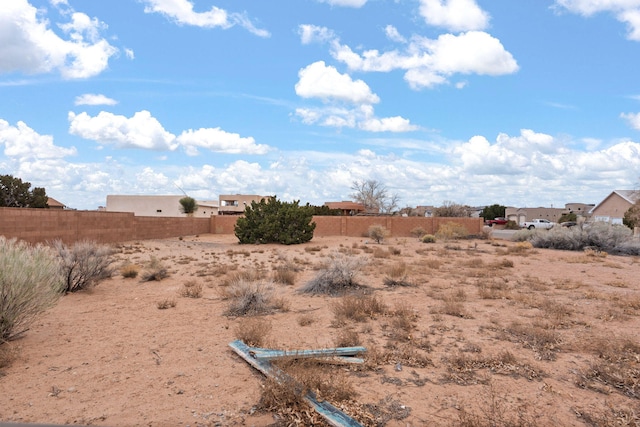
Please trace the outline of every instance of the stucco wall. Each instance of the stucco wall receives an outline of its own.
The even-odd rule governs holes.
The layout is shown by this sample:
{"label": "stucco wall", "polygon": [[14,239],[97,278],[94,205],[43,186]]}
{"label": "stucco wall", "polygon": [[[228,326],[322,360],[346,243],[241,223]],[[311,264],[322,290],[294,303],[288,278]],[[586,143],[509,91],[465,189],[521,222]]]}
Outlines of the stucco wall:
{"label": "stucco wall", "polygon": [[[102,243],[111,243],[202,234],[233,234],[237,216],[215,216],[208,218],[185,217],[181,218],[151,217],[136,216],[132,213],[13,208],[0,208],[0,234],[8,238],[18,238],[32,243],[47,242],[58,238],[68,244],[82,240],[92,240]],[[388,229],[393,237],[408,237],[416,227],[421,227],[428,233],[435,233],[441,224],[453,222],[463,225],[471,235],[480,234],[484,225],[481,218],[374,217],[320,216],[313,219],[317,223],[314,236],[342,236],[363,237],[371,225],[381,225]]]}
{"label": "stucco wall", "polygon": [[597,221],[605,221],[615,223],[622,223],[625,212],[633,205],[617,194],[612,193],[592,211],[592,218]]}

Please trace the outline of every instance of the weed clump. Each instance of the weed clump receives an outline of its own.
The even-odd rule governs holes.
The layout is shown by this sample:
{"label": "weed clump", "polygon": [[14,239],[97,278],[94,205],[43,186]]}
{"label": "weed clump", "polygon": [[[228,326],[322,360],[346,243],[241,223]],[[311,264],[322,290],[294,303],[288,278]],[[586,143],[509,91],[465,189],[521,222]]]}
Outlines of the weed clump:
{"label": "weed clump", "polygon": [[448,222],[441,225],[438,229],[435,236],[440,239],[447,240],[459,240],[468,237],[469,233],[466,228],[462,225],[457,223],[452,222]]}
{"label": "weed clump", "polygon": [[150,281],[160,281],[165,278],[169,276],[167,268],[163,265],[161,261],[154,257],[151,257],[148,265],[141,277],[141,281],[145,282]]}
{"label": "weed clump", "polygon": [[246,344],[253,347],[261,347],[265,344],[265,340],[272,328],[271,323],[262,319],[256,318],[250,318],[248,319],[244,319],[238,323],[234,331],[237,338],[241,340]]}
{"label": "weed clump", "polygon": [[203,288],[202,284],[197,282],[193,280],[188,280],[190,281],[185,282],[179,292],[180,296],[190,298],[202,298]]}
{"label": "weed clump", "polygon": [[54,253],[48,248],[40,245],[31,246],[26,243],[14,239],[8,240],[0,235],[0,345],[4,342],[11,340],[26,332],[36,316],[53,305],[64,290],[64,281],[61,276],[59,262]]}
{"label": "weed clump", "polygon": [[273,282],[257,278],[252,280],[239,276],[236,280],[232,281],[223,291],[222,298],[228,300],[228,307],[225,313],[228,316],[251,316],[267,314],[279,309],[286,309],[286,303],[275,296],[275,288]]}
{"label": "weed clump", "polygon": [[380,225],[371,225],[368,229],[367,235],[377,243],[380,244],[384,239],[390,235],[390,232],[384,226]]}
{"label": "weed clump", "polygon": [[61,267],[65,282],[64,292],[74,292],[92,287],[105,278],[111,277],[112,273],[110,257],[114,251],[109,246],[101,245],[91,241],[81,241],[76,243],[70,247],[66,245],[59,240],[55,240],[52,245],[59,255],[61,262]]}
{"label": "weed clump", "polygon": [[305,284],[300,290],[302,293],[335,295],[342,294],[351,290],[355,290],[361,287],[356,280],[358,272],[367,264],[364,259],[356,257],[350,257],[340,253],[332,253],[325,264],[321,266],[315,277]]}

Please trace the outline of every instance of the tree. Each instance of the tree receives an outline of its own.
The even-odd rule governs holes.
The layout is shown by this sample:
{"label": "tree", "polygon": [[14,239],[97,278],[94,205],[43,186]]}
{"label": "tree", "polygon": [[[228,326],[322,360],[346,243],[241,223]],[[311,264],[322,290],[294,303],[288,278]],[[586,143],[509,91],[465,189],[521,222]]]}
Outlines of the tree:
{"label": "tree", "polygon": [[363,204],[367,213],[382,213],[389,214],[393,212],[397,209],[399,201],[399,196],[395,194],[390,194],[385,186],[380,182],[376,180],[366,180],[362,181],[354,181],[351,189],[355,191],[352,195],[355,201]]}
{"label": "tree", "polygon": [[254,244],[277,243],[288,245],[308,242],[312,239],[316,224],[312,222],[313,209],[308,206],[299,206],[299,201],[289,202],[279,201],[275,196],[261,199],[260,202],[252,201],[251,205],[245,208],[244,215],[237,220],[234,230],[236,236],[241,244]]}
{"label": "tree", "polygon": [[623,224],[632,229],[632,230],[636,227],[640,227],[640,200],[639,200],[629,208],[625,213],[623,219]]}
{"label": "tree", "polygon": [[435,208],[433,214],[437,217],[469,217],[470,213],[468,207],[460,204],[455,203],[451,201],[445,201],[442,206]]}
{"label": "tree", "polygon": [[198,208],[197,202],[194,198],[187,196],[185,196],[179,200],[179,202],[181,206],[181,211],[186,214],[193,214]]}
{"label": "tree", "polygon": [[20,178],[16,178],[11,175],[0,175],[0,207],[15,207],[38,208],[48,208],[47,203],[48,199],[44,188],[37,187],[30,191],[31,183],[27,182],[23,182]]}
{"label": "tree", "polygon": [[480,215],[480,216],[486,220],[491,220],[500,217],[505,217],[506,207],[498,204],[493,204],[493,205],[485,207]]}

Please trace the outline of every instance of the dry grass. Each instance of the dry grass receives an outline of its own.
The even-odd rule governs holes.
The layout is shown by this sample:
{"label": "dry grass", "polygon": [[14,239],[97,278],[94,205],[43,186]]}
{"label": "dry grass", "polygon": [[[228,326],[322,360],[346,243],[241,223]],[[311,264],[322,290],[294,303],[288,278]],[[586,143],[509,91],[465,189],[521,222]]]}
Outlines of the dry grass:
{"label": "dry grass", "polygon": [[141,276],[141,281],[145,282],[150,281],[161,281],[169,276],[168,270],[160,260],[152,256],[149,261],[144,271]]}
{"label": "dry grass", "polygon": [[228,302],[228,307],[225,313],[228,316],[250,316],[267,314],[278,310],[285,311],[288,309],[287,301],[281,298],[276,297],[273,282],[255,277],[255,274],[238,274],[234,280],[229,282],[227,286],[221,289],[221,297]]}
{"label": "dry grass", "polygon": [[253,347],[263,347],[267,341],[266,339],[271,331],[272,327],[271,322],[262,318],[245,318],[240,320],[234,329],[234,333],[237,339],[241,340],[246,344]]}
{"label": "dry grass", "polygon": [[134,264],[130,263],[125,263],[119,270],[120,274],[125,278],[135,278],[139,275],[140,267]]}
{"label": "dry grass", "polygon": [[363,258],[349,256],[339,253],[333,253],[320,267],[315,277],[305,284],[300,291],[304,293],[338,295],[361,288],[361,286],[357,281],[357,275],[367,262]]}
{"label": "dry grass", "polygon": [[343,296],[330,304],[330,310],[334,313],[335,319],[334,323],[337,325],[343,325],[348,321],[363,322],[368,319],[374,319],[378,316],[386,313],[387,309],[386,305],[376,296],[372,294],[358,293]]}
{"label": "dry grass", "polygon": [[290,286],[295,285],[296,273],[290,269],[285,267],[277,267],[272,274],[272,278],[274,282]]}
{"label": "dry grass", "polygon": [[179,291],[179,295],[183,297],[192,298],[201,298],[203,294],[203,285],[195,280],[190,280],[185,282]]}
{"label": "dry grass", "polygon": [[163,309],[174,308],[177,304],[175,299],[166,298],[161,300],[156,303],[158,309]]}
{"label": "dry grass", "polygon": [[560,345],[561,339],[557,332],[542,327],[534,324],[522,324],[518,322],[514,322],[505,330],[506,338],[522,344],[526,348],[531,349],[535,354],[537,359],[551,361],[556,360],[557,354],[560,350]]}

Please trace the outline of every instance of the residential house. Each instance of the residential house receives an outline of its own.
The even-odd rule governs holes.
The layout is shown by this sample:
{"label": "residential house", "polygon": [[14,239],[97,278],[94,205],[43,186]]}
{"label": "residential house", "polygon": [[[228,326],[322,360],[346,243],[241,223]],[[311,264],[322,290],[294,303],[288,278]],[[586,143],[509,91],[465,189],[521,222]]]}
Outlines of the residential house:
{"label": "residential house", "polygon": [[509,220],[516,222],[518,224],[538,218],[542,219],[546,219],[552,222],[557,222],[563,214],[567,214],[571,212],[566,208],[541,207],[531,208],[523,208],[507,207],[505,211],[505,217]]}
{"label": "residential house", "polygon": [[47,205],[49,209],[61,210],[68,209],[68,207],[62,203],[55,199],[51,197],[47,197]]}
{"label": "residential house", "polygon": [[272,196],[246,195],[237,194],[233,195],[219,195],[219,202],[218,215],[239,215],[244,213],[246,206],[250,206],[253,201],[258,202]]}
{"label": "residential house", "polygon": [[[182,212],[182,207],[179,201],[186,196],[182,195],[108,195],[105,210],[112,212],[131,212],[138,216],[169,217],[184,217],[188,216]],[[218,201],[197,201],[198,209],[194,212],[192,216],[197,217],[209,217],[218,213]]]}
{"label": "residential house", "polygon": [[365,208],[364,204],[356,202],[350,201],[342,201],[340,202],[325,202],[323,206],[327,206],[330,209],[341,210],[343,215],[356,215],[365,212]]}
{"label": "residential house", "polygon": [[622,224],[625,212],[640,199],[640,190],[614,190],[590,211],[591,217],[594,221],[598,221],[607,222],[611,224]]}

